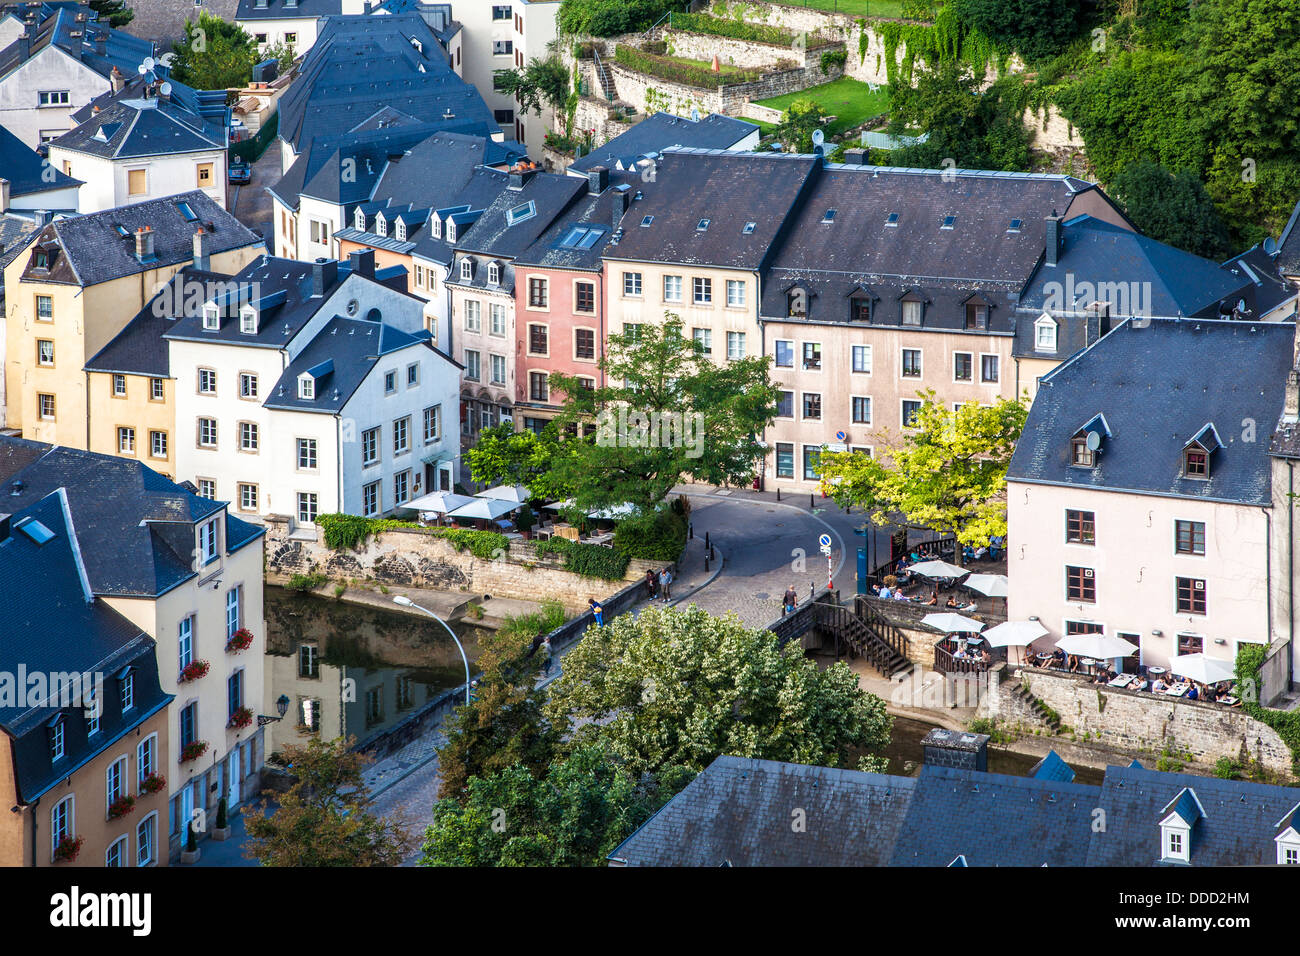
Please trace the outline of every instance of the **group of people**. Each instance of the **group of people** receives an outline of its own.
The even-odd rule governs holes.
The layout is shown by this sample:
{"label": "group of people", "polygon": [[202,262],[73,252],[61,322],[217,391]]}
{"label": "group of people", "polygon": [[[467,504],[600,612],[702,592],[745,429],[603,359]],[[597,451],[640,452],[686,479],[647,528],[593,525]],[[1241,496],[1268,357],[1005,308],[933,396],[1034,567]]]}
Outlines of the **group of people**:
{"label": "group of people", "polygon": [[646,571],[645,583],[651,600],[655,600],[661,597],[664,603],[671,603],[671,586],[673,582],[673,576],[669,567],[665,567],[656,573],[652,568]]}
{"label": "group of people", "polygon": [[987,645],[983,645],[977,648],[968,644],[968,642],[958,639],[956,643],[956,649],[951,656],[957,660],[967,660],[976,661],[986,664],[991,663],[992,655]]}
{"label": "group of people", "polygon": [[[1231,681],[1218,684],[1203,684],[1164,673],[1156,674],[1152,680],[1144,673],[1132,676],[1124,689],[1139,691],[1148,691],[1155,694],[1163,694],[1182,685],[1188,687],[1184,697],[1190,700],[1201,700],[1209,702],[1219,702],[1231,697]],[[1089,667],[1081,658],[1057,648],[1049,655],[1037,655],[1041,666],[1072,672],[1081,672]],[[1120,675],[1109,660],[1097,665],[1091,681],[1097,684],[1109,684]]]}

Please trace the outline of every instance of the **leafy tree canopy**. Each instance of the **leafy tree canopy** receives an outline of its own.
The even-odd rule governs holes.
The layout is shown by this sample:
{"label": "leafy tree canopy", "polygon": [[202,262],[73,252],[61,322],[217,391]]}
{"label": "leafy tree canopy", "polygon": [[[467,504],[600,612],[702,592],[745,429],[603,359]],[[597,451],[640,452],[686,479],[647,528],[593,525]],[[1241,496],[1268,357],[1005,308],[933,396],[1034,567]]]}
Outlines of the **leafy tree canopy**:
{"label": "leafy tree canopy", "polygon": [[1123,207],[1126,213],[1143,234],[1187,251],[1215,259],[1225,258],[1229,252],[1226,229],[1203,184],[1187,170],[1174,174],[1154,163],[1138,162],[1127,165],[1112,183],[1111,194]]}
{"label": "leafy tree canopy", "polygon": [[200,90],[217,90],[246,85],[251,79],[253,66],[257,61],[257,46],[254,38],[237,25],[202,11],[197,22],[187,20],[184,39],[173,44],[172,75],[179,81]]}
{"label": "leafy tree canopy", "polygon": [[853,504],[872,510],[876,523],[888,523],[892,514],[902,514],[908,523],[955,535],[963,544],[986,545],[991,536],[1007,534],[1005,491],[1007,468],[1028,413],[1024,402],[1001,399],[991,407],[968,402],[955,412],[936,399],[933,391],[926,391],[913,429],[904,433],[901,443],[889,451],[887,459],[846,452],[823,452],[818,465],[823,488],[841,505]]}
{"label": "leafy tree canopy", "polygon": [[1058,53],[1078,32],[1082,24],[1082,0],[947,0],[956,4],[958,17],[969,27],[981,31],[1004,49],[1013,49],[1030,62]]}
{"label": "leafy tree canopy", "polygon": [[569,73],[557,55],[543,60],[534,58],[522,69],[495,70],[495,87],[498,91],[514,96],[523,112],[532,112],[540,116],[543,106],[549,107],[559,114],[563,113],[569,93]]}
{"label": "leafy tree canopy", "polygon": [[97,14],[100,23],[105,23],[115,29],[123,27],[131,22],[134,17],[134,12],[125,0],[88,0],[87,5]]}

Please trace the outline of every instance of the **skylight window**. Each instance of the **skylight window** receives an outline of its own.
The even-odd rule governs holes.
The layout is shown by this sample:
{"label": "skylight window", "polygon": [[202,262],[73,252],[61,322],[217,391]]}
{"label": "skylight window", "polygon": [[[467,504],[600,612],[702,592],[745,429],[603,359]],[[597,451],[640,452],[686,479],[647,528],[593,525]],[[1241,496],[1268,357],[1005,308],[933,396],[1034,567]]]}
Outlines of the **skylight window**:
{"label": "skylight window", "polygon": [[1016,233],[1020,232],[1023,222],[1021,219],[1012,219],[1009,227],[1008,232]]}
{"label": "skylight window", "polygon": [[30,519],[17,526],[16,530],[21,532],[39,546],[43,545],[54,538],[54,533],[39,521],[35,519]]}
{"label": "skylight window", "polygon": [[941,228],[946,229],[950,229],[954,228],[956,218],[955,215],[944,216]]}
{"label": "skylight window", "polygon": [[561,248],[588,249],[592,248],[604,233],[602,228],[588,226],[573,226],[565,235],[559,244]]}
{"label": "skylight window", "polygon": [[176,204],[178,209],[187,222],[192,223],[198,223],[199,218],[187,201],[181,201]]}
{"label": "skylight window", "polygon": [[756,227],[756,222],[747,222],[742,230],[744,235],[749,235],[753,233]]}
{"label": "skylight window", "polygon": [[511,208],[507,212],[507,225],[512,226],[535,216],[536,212],[535,202],[531,200]]}
{"label": "skylight window", "polygon": [[131,238],[131,233],[126,227],[120,224],[115,224],[114,228],[120,238]]}
{"label": "skylight window", "polygon": [[641,224],[642,227],[649,227],[653,223],[654,217],[653,215],[647,215],[642,218]]}
{"label": "skylight window", "polygon": [[837,210],[835,209],[827,209],[821,221],[824,223],[832,223],[835,218]]}
{"label": "skylight window", "polygon": [[711,220],[709,219],[700,219],[697,225],[697,231],[706,231],[710,224]]}
{"label": "skylight window", "polygon": [[897,227],[899,220],[899,213],[890,213],[887,218],[885,225],[889,227]]}

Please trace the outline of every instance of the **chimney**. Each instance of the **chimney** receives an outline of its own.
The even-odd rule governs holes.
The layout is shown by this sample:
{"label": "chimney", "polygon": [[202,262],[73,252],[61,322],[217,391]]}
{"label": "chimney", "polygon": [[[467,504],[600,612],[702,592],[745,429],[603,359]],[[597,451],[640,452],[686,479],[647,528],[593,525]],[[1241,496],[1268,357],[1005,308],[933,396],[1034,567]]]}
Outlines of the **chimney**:
{"label": "chimney", "polygon": [[1098,300],[1087,304],[1085,308],[1085,321],[1086,325],[1085,334],[1085,345],[1089,347],[1110,331],[1110,303]]}
{"label": "chimney", "polygon": [[94,37],[94,47],[97,55],[102,56],[106,56],[106,51],[107,33],[102,31],[96,33]]}
{"label": "chimney", "polygon": [[21,35],[17,37],[18,51],[18,58],[21,63],[29,59],[31,51],[31,36],[26,27]]}
{"label": "chimney", "polygon": [[855,147],[853,148],[845,149],[843,155],[843,163],[847,165],[865,165],[867,157],[867,148]]}
{"label": "chimney", "polygon": [[587,176],[589,193],[593,195],[598,195],[604,192],[608,186],[609,178],[609,172],[607,167],[601,165],[597,165],[588,170]]}
{"label": "chimney", "polygon": [[987,735],[937,728],[930,731],[923,740],[923,764],[928,765],[987,772],[987,746],[991,738]]}
{"label": "chimney", "polygon": [[366,0],[363,4],[363,15],[370,15],[372,11],[372,5],[370,0]]}
{"label": "chimney", "polygon": [[336,260],[321,257],[314,260],[312,274],[312,297],[323,297],[326,293],[337,281],[338,264]]}
{"label": "chimney", "polygon": [[1045,264],[1054,267],[1058,264],[1059,255],[1062,247],[1062,219],[1053,209],[1053,214],[1046,218]]}
{"label": "chimney", "polygon": [[0,213],[4,213],[9,210],[10,200],[10,191],[11,185],[8,179],[0,177]]}
{"label": "chimney", "polygon": [[126,81],[125,77],[115,65],[110,74],[110,79],[111,91],[115,94],[121,92],[125,85]]}
{"label": "chimney", "polygon": [[365,249],[363,250],[354,250],[349,253],[352,273],[373,279],[375,271],[374,249]]}
{"label": "chimney", "polygon": [[210,259],[210,238],[207,232],[201,226],[196,229],[193,238],[193,265],[197,270],[209,271]]}
{"label": "chimney", "polygon": [[511,167],[508,174],[508,188],[515,190],[521,189],[537,172],[535,165],[530,162],[523,161]]}
{"label": "chimney", "polygon": [[1284,407],[1281,422],[1287,424],[1293,424],[1300,423],[1300,372],[1293,368],[1288,372],[1286,381]]}
{"label": "chimney", "polygon": [[143,263],[154,259],[154,236],[149,226],[143,226],[134,233],[135,243],[135,255],[138,262]]}

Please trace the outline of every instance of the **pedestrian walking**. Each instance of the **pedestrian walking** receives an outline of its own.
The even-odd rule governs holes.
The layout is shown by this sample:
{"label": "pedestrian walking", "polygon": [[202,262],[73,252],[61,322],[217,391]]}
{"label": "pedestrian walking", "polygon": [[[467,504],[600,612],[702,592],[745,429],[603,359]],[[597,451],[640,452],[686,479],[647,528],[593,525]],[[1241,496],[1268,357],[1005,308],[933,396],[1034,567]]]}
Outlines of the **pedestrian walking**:
{"label": "pedestrian walking", "polygon": [[671,599],[670,594],[670,589],[673,578],[669,567],[665,567],[660,573],[659,578],[660,589],[665,603],[669,603]]}
{"label": "pedestrian walking", "polygon": [[651,569],[646,570],[646,584],[650,599],[653,600],[657,597],[658,589],[658,579],[656,573]]}
{"label": "pedestrian walking", "polygon": [[794,584],[791,584],[783,596],[783,608],[782,615],[783,617],[793,612],[798,603],[798,597]]}
{"label": "pedestrian walking", "polygon": [[604,627],[603,610],[603,606],[593,598],[589,598],[588,604],[598,626]]}
{"label": "pedestrian walking", "polygon": [[542,643],[540,648],[542,656],[542,675],[548,677],[550,673],[552,664],[552,646],[548,635]]}

